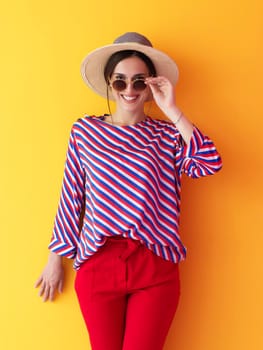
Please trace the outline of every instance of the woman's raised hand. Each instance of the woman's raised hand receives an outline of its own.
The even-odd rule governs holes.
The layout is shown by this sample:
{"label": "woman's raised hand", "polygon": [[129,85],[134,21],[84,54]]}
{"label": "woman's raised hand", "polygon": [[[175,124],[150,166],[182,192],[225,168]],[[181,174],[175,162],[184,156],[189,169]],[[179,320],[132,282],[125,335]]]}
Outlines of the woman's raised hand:
{"label": "woman's raised hand", "polygon": [[165,77],[160,76],[156,77],[152,77],[146,78],[145,82],[150,88],[154,99],[156,103],[163,112],[168,116],[169,116],[170,111],[177,107],[176,106],[174,88],[170,81]]}

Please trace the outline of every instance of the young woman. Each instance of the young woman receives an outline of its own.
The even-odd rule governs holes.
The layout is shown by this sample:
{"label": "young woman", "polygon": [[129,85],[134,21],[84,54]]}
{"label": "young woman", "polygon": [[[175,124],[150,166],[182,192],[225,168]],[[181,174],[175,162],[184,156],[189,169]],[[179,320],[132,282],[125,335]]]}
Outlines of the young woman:
{"label": "young woman", "polygon": [[[62,292],[63,278],[62,257],[74,258],[76,273],[75,287],[82,313],[89,333],[92,350],[161,350],[163,346],[177,307],[180,293],[178,265],[185,257],[186,251],[179,234],[181,178],[183,173],[193,178],[214,174],[222,165],[220,157],[212,141],[191,123],[176,105],[174,93],[174,86],[178,78],[178,70],[174,61],[164,53],[153,48],[149,40],[140,34],[131,32],[120,36],[113,44],[102,47],[90,53],[82,63],[82,76],[88,86],[108,100],[114,100],[116,104],[115,112],[99,116],[87,116],[77,121],[72,127],[67,156],[61,197],[50,245],[50,255],[47,265],[37,282],[44,300],[53,300],[56,290]],[[145,113],[145,103],[153,99],[170,121],[153,119]]]}

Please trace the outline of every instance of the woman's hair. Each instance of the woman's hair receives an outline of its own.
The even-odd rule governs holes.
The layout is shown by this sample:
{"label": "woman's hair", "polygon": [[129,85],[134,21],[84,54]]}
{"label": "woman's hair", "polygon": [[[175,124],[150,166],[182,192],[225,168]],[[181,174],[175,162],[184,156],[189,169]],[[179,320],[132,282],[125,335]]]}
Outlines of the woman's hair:
{"label": "woman's hair", "polygon": [[104,78],[108,85],[109,79],[111,77],[116,66],[119,62],[127,58],[132,57],[137,57],[143,61],[146,65],[149,71],[150,76],[156,76],[156,70],[154,65],[150,58],[143,53],[135,50],[122,50],[124,51],[119,51],[111,55],[106,64],[104,70]]}

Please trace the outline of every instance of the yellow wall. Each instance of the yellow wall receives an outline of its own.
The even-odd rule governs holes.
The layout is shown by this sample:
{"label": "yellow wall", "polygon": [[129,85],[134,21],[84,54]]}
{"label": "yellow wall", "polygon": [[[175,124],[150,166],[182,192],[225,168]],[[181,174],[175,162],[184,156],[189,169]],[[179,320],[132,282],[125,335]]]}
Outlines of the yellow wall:
{"label": "yellow wall", "polygon": [[128,1],[40,0],[9,0],[0,4],[1,48],[0,80],[1,84],[0,106],[1,128],[1,172],[0,191],[1,266],[0,347],[7,350],[56,349],[89,350],[88,337],[78,307],[72,284],[74,277],[70,262],[66,263],[67,275],[65,293],[53,303],[42,303],[33,285],[46,261],[47,249],[59,196],[67,141],[71,124],[85,113],[101,113],[106,111],[105,101],[87,89],[81,79],[79,72],[81,60],[89,50],[111,42],[113,38],[128,30],[143,32],[158,47],[166,51],[176,59],[180,69],[180,79],[177,89],[177,104],[199,127],[214,139],[223,157],[225,168],[216,176],[199,180],[185,179],[182,206],[182,237],[188,248],[188,259],[181,265],[182,295],[180,306],[164,349],[197,350],[262,349],[262,299],[263,291],[262,268],[262,125],[262,80],[263,76],[262,21],[262,0],[223,0],[219,1],[199,0]]}

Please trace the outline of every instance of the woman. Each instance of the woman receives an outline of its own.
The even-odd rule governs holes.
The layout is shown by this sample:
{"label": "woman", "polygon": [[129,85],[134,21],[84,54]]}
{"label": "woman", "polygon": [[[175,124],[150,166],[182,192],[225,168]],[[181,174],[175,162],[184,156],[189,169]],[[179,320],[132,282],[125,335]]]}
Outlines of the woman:
{"label": "woman", "polygon": [[[87,85],[108,100],[114,100],[116,104],[115,112],[102,116],[87,116],[77,121],[72,127],[67,156],[61,197],[50,245],[50,254],[47,266],[36,283],[44,300],[53,300],[56,290],[62,292],[63,278],[62,256],[74,259],[76,274],[75,287],[82,313],[89,333],[92,350],[161,350],[176,310],[180,292],[178,265],[185,257],[186,251],[178,232],[180,207],[181,178],[183,173],[194,178],[213,174],[221,168],[221,159],[212,141],[193,125],[175,104],[174,86],[178,78],[178,70],[174,61],[164,53],[154,49],[148,39],[134,32],[121,35],[114,43],[91,52],[84,60],[82,66],[82,76]],[[152,119],[145,112],[145,103],[153,99],[170,121]]]}

